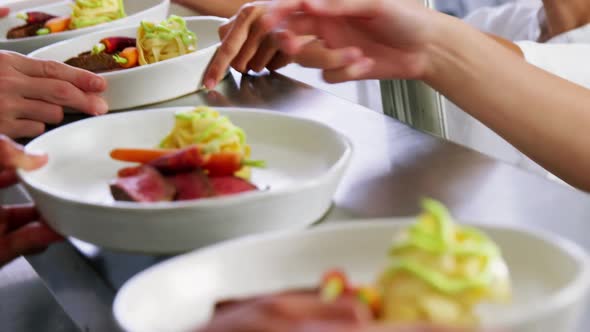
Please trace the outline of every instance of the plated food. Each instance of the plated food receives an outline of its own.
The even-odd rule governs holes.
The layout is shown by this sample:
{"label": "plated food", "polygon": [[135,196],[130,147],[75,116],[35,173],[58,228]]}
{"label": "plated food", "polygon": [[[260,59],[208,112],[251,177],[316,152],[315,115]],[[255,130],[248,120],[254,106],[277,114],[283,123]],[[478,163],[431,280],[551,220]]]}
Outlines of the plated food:
{"label": "plated food", "polygon": [[[27,0],[17,5],[9,4],[12,14],[0,20],[0,48],[18,52],[24,54],[28,54],[40,48],[80,36],[108,29],[137,24],[143,20],[157,22],[166,19],[171,0],[126,0],[122,1],[124,14],[109,9],[113,4],[119,7],[118,0],[105,0],[101,3],[106,5],[106,10],[102,13],[98,7],[92,8],[99,0],[83,0],[79,2],[80,6],[76,6],[77,2],[70,0]],[[74,14],[73,6],[82,10],[78,14]],[[72,15],[80,18],[76,20]]]}
{"label": "plated food", "polygon": [[63,32],[68,30],[72,30],[89,27],[109,22],[126,17],[125,9],[123,0],[75,0],[72,4],[72,10],[70,15],[58,16],[39,11],[31,11],[18,13],[16,17],[23,20],[25,24],[14,27],[7,32],[6,39],[17,39],[44,35]]}
{"label": "plated food", "polygon": [[[47,152],[50,156],[48,164],[36,172],[19,173],[27,190],[50,225],[62,234],[112,249],[148,253],[177,253],[240,236],[275,230],[291,230],[304,228],[317,221],[330,209],[333,196],[350,161],[352,147],[346,137],[329,127],[313,121],[266,110],[231,108],[218,108],[214,111],[207,109],[197,113],[194,106],[124,112],[86,119],[54,129],[30,142],[25,149]],[[176,173],[186,175],[171,199],[153,199],[149,202],[126,201],[116,200],[109,185],[118,180],[118,172],[124,168],[141,166],[144,162],[122,162],[109,156],[116,149],[148,151],[168,149],[180,151],[194,147],[195,139],[203,144],[207,161],[199,171]],[[217,176],[206,169],[217,159],[212,156],[229,156],[234,162],[219,164],[243,167],[231,176],[227,173]],[[251,167],[251,160],[263,160],[266,164],[265,168]],[[215,192],[192,186],[196,184],[209,183]],[[201,142],[201,134],[207,136],[207,127],[213,135]],[[208,118],[193,120],[193,114],[203,115]],[[208,176],[206,180],[201,177],[196,182],[195,177],[204,173]],[[183,127],[195,124],[199,131]],[[241,137],[244,132],[247,136],[243,145]]]}
{"label": "plated food", "polygon": [[197,38],[194,32],[189,30],[184,19],[173,14],[166,20],[158,23],[142,21],[137,30],[137,35],[133,38],[129,37],[115,36],[103,38],[95,44],[93,48],[65,61],[69,65],[97,73],[119,70],[152,64],[194,52],[197,48]]}
{"label": "plated food", "polygon": [[557,235],[519,226],[476,225],[476,232],[463,221],[452,222],[451,233],[446,222],[439,223],[440,209],[430,206],[425,213],[417,218],[360,219],[322,225],[303,231],[256,235],[219,244],[168,260],[140,273],[127,282],[117,294],[114,304],[115,317],[124,330],[130,332],[193,331],[210,320],[216,309],[221,310],[228,305],[238,305],[256,296],[294,291],[311,292],[327,301],[342,296],[360,297],[373,312],[375,319],[386,324],[394,322],[444,322],[451,325],[481,326],[473,330],[533,332],[575,332],[590,290],[590,258],[583,248]]}
{"label": "plated food", "polygon": [[[487,301],[495,301],[508,304],[511,298],[510,276],[505,262],[498,247],[486,234],[475,228],[455,223],[446,208],[439,202],[426,198],[422,205],[424,210],[415,223],[396,235],[387,253],[387,262],[377,274],[373,282],[365,285],[355,285],[340,268],[332,269],[325,273],[317,290],[317,296],[329,303],[344,297],[355,298],[372,312],[374,319],[386,323],[430,323],[444,326],[467,327],[477,327],[481,324],[475,308]],[[233,300],[226,300],[216,304],[217,311],[229,303],[240,302]],[[313,293],[313,289],[300,291]]]}
{"label": "plated food", "polygon": [[116,201],[146,202],[179,201],[224,196],[258,190],[257,186],[250,182],[250,167],[264,167],[265,163],[261,161],[250,160],[250,147],[246,142],[246,134],[242,129],[234,125],[228,117],[222,116],[214,109],[202,106],[191,111],[174,114],[175,122],[174,128],[160,143],[158,149],[118,148],[110,152],[112,158],[119,161],[139,163],[138,165],[124,167],[118,171],[118,178],[110,183],[111,192]]}
{"label": "plated food", "polygon": [[[196,91],[203,87],[202,81],[204,73],[220,42],[217,31],[225,19],[214,17],[192,17],[180,18],[174,17],[155,20],[143,19],[144,25],[139,21],[133,25],[92,33],[48,46],[31,53],[32,57],[63,62],[97,72],[106,79],[108,88],[102,95],[109,106],[109,111],[124,110],[140,106],[170,100]],[[198,35],[198,44],[194,33]]]}

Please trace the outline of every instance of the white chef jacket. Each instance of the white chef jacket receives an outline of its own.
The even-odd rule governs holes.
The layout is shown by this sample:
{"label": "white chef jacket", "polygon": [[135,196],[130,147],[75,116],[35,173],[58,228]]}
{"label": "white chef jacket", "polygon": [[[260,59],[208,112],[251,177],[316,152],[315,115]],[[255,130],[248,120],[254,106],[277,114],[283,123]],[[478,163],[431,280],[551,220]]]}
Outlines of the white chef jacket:
{"label": "white chef jacket", "polygon": [[[541,1],[535,3],[527,2],[517,2],[497,7],[487,8],[475,11],[464,19],[467,23],[485,32],[491,33],[513,41],[521,48],[528,62],[545,70],[581,85],[590,88],[590,66],[586,65],[590,57],[590,24],[555,37],[544,44],[535,42],[541,34],[541,27],[545,19]],[[448,100],[444,105],[448,138],[453,141],[467,146],[494,157],[546,175],[544,170],[503,139],[474,118],[463,112]]]}

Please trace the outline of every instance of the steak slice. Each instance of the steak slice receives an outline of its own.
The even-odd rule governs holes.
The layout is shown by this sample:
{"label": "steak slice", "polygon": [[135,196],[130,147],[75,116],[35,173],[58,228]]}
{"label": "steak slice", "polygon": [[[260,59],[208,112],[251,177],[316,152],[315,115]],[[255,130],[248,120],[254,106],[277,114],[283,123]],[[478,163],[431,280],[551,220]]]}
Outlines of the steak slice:
{"label": "steak slice", "polygon": [[113,56],[103,52],[97,54],[93,54],[90,52],[85,52],[76,57],[67,60],[65,63],[71,66],[87,70],[95,73],[99,73],[123,69],[114,59]]}
{"label": "steak slice", "polygon": [[213,196],[213,192],[207,176],[201,171],[195,171],[193,172],[181,173],[167,177],[167,180],[176,188],[176,195],[175,200],[181,201],[184,200],[190,200],[204,198]]}
{"label": "steak slice", "polygon": [[215,196],[223,196],[241,193],[250,191],[254,191],[258,189],[255,185],[241,178],[236,177],[232,176],[225,176],[223,177],[210,177],[209,180]]}
{"label": "steak slice", "polygon": [[147,202],[171,201],[174,197],[175,193],[175,188],[156,170],[149,166],[142,166],[135,175],[118,178],[110,184],[111,193],[115,200],[120,201]]}
{"label": "steak slice", "polygon": [[37,36],[37,31],[42,28],[44,27],[44,23],[37,23],[33,24],[28,24],[16,27],[9,30],[6,37],[8,39],[16,39]]}

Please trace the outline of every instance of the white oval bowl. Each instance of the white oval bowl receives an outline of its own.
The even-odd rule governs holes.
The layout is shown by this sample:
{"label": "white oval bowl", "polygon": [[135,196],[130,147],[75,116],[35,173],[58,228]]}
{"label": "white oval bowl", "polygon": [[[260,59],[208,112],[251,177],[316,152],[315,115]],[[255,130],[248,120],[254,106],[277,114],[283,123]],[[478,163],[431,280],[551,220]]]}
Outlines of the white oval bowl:
{"label": "white oval bowl", "polygon": [[5,0],[0,3],[0,6],[8,8],[13,12],[26,10],[28,8],[33,8],[43,6],[60,2],[63,2],[63,0]]}
{"label": "white oval bowl", "polygon": [[[12,13],[9,17],[0,20],[0,49],[12,50],[20,53],[27,54],[42,47],[79,36],[107,29],[133,24],[138,24],[143,20],[148,20],[159,21],[164,20],[167,16],[170,4],[170,0],[124,0],[126,12],[128,16],[114,21],[90,27],[40,36],[18,39],[6,39],[6,33],[12,28],[23,24],[22,20],[16,18],[16,13]],[[71,14],[70,0],[27,9],[41,11],[60,16],[69,15]]]}
{"label": "white oval bowl", "polygon": [[[196,52],[153,64],[122,70],[99,74],[107,79],[108,87],[106,92],[102,94],[108,104],[111,111],[126,109],[169,100],[197,91],[202,85],[202,79],[209,63],[220,43],[217,31],[219,26],[227,20],[215,17],[190,17],[186,19],[188,28],[196,34],[198,39],[198,48]],[[89,50],[103,38],[112,36],[136,37],[137,25],[101,31],[48,46],[31,53],[32,57],[63,62],[72,57]]]}
{"label": "white oval bowl", "polygon": [[[282,232],[248,237],[223,243],[168,260],[140,273],[128,281],[117,294],[114,304],[114,314],[121,327],[127,332],[183,332],[193,331],[209,319],[215,302],[223,299],[268,293],[286,289],[316,286],[325,271],[335,267],[344,268],[354,282],[372,282],[386,262],[386,253],[393,235],[407,226],[410,218],[361,220],[350,223],[327,225],[299,232]],[[573,332],[583,310],[590,285],[590,262],[587,254],[578,246],[556,235],[521,229],[480,225],[481,229],[494,239],[501,249],[511,272],[514,289],[513,303],[506,306],[482,306],[478,310],[484,326],[489,326],[491,331],[530,332]]]}
{"label": "white oval bowl", "polygon": [[333,195],[348,164],[352,153],[351,143],[343,136],[332,129],[317,122],[269,111],[219,108],[220,112],[245,130],[252,152],[252,158],[266,160],[267,168],[253,170],[252,181],[261,188],[271,189],[223,197],[189,201],[142,204],[131,202],[114,202],[107,183],[116,177],[117,170],[129,164],[112,160],[108,154],[115,147],[155,147],[173,127],[175,111],[193,109],[185,107],[119,113],[83,120],[51,131],[35,139],[26,146],[26,150],[45,151],[50,157],[48,165],[38,171],[20,174],[25,186],[49,224],[62,234],[113,249],[151,253],[172,253],[185,251],[223,240],[253,233],[284,229],[301,229],[319,220],[330,208]]}

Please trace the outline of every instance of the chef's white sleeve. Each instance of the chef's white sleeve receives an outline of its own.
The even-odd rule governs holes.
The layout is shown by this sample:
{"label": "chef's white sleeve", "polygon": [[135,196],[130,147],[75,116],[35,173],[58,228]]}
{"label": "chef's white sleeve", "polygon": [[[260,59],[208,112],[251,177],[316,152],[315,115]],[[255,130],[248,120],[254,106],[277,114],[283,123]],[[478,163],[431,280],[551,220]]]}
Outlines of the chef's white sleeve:
{"label": "chef's white sleeve", "polygon": [[525,58],[529,63],[563,78],[590,89],[590,44],[544,44],[528,41],[522,41],[515,43],[520,47],[524,54]]}

